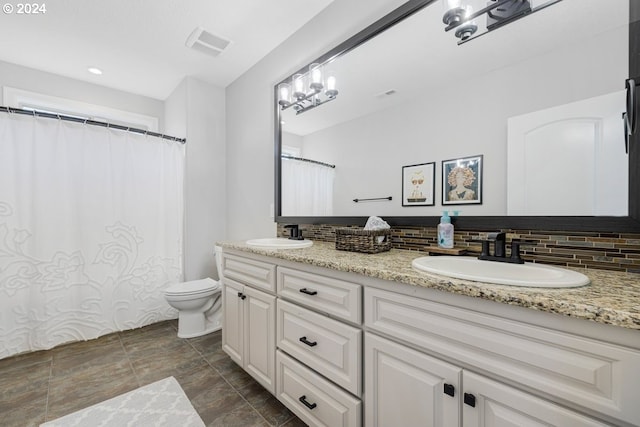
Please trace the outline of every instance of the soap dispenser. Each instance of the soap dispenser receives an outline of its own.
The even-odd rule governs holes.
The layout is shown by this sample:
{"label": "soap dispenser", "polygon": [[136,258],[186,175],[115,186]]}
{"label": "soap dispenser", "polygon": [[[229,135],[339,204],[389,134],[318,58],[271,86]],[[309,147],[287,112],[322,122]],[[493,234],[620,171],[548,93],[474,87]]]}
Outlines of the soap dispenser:
{"label": "soap dispenser", "polygon": [[451,249],[454,247],[454,227],[449,216],[448,211],[443,211],[443,214],[437,227],[438,246],[442,248]]}

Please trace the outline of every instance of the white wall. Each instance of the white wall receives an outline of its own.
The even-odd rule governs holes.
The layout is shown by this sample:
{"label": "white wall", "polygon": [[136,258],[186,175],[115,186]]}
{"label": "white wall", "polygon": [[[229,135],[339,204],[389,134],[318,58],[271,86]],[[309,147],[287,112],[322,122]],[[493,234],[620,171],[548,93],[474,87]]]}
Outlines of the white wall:
{"label": "white wall", "polygon": [[[82,81],[5,62],[0,61],[0,86],[7,86],[57,97],[70,99],[92,104],[100,105],[131,112],[139,113],[159,118],[161,132],[163,131],[164,115],[164,101],[133,94]],[[5,105],[4,99],[0,99],[0,104]]]}
{"label": "white wall", "polygon": [[225,158],[225,90],[187,76],[166,100],[167,128],[185,135],[187,139],[186,152],[185,185],[185,280],[194,280],[206,277],[217,277],[214,258],[214,243],[225,239],[226,213],[224,201],[226,197],[225,180],[226,171]]}
{"label": "white wall", "polygon": [[273,86],[300,67],[329,50],[402,4],[404,0],[335,0],[332,4],[243,75],[227,87],[226,123],[227,135],[227,239],[236,240],[275,235],[276,226],[270,212],[274,197],[274,109]]}

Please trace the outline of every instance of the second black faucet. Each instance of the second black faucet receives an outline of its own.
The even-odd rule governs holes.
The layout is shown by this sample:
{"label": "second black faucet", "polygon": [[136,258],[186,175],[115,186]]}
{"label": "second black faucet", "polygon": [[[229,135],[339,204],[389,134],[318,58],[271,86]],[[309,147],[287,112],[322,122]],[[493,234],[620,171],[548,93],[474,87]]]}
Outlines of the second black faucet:
{"label": "second black faucet", "polygon": [[292,240],[304,240],[304,238],[302,234],[302,230],[300,230],[298,224],[293,224],[289,225],[286,225],[283,227],[290,230],[290,235],[288,238]]}

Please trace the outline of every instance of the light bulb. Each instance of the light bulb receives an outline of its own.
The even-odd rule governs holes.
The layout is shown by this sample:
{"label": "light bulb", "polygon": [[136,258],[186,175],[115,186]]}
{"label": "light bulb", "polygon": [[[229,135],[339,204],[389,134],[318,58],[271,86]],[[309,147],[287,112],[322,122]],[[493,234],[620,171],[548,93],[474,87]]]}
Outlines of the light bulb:
{"label": "light bulb", "polygon": [[282,83],[278,86],[279,98],[278,103],[282,106],[284,107],[290,104],[291,100],[290,99],[290,85],[287,83]]}
{"label": "light bulb", "polygon": [[323,88],[322,79],[322,71],[321,64],[317,63],[312,63],[309,67],[310,88],[315,91],[319,91]]}
{"label": "light bulb", "polygon": [[304,98],[305,94],[304,75],[300,74],[295,74],[292,79],[293,85],[293,96],[296,98]]}
{"label": "light bulb", "polygon": [[327,78],[327,89],[325,93],[326,96],[330,98],[335,98],[338,93],[338,92],[337,88],[336,90],[337,84],[335,76],[331,75]]}
{"label": "light bulb", "polygon": [[336,88],[336,80],[335,76],[329,76],[327,80],[327,89],[330,90],[335,90]]}
{"label": "light bulb", "polygon": [[458,23],[462,21],[465,16],[465,11],[471,6],[463,6],[461,0],[443,0],[444,8],[445,12],[443,16],[443,23],[446,25],[453,25]]}
{"label": "light bulb", "polygon": [[443,0],[444,10],[447,11],[456,8],[460,7],[461,3],[461,0]]}

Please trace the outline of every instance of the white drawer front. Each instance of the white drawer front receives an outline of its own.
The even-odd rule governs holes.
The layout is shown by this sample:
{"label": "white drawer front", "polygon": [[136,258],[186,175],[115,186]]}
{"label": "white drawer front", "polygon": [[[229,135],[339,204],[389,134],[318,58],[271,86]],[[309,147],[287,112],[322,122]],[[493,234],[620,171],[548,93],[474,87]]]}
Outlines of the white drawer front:
{"label": "white drawer front", "polygon": [[278,299],[277,306],[277,346],[289,354],[325,376],[332,381],[358,396],[361,396],[361,371],[360,367],[361,353],[361,330],[357,329],[282,300]]}
{"label": "white drawer front", "polygon": [[276,359],[277,366],[276,373],[276,395],[278,399],[301,419],[310,426],[343,427],[356,427],[361,425],[361,402],[322,377],[281,352],[277,350]]}
{"label": "white drawer front", "polygon": [[266,291],[275,292],[276,288],[275,283],[275,277],[276,266],[268,263],[229,254],[223,254],[222,262],[223,274],[224,277],[234,279],[240,282]]}
{"label": "white drawer front", "polygon": [[362,289],[361,285],[323,276],[303,272],[279,266],[277,274],[277,285],[278,295],[320,311],[327,313],[356,324],[361,324],[362,318],[361,301]]}
{"label": "white drawer front", "polygon": [[369,328],[441,355],[449,360],[476,367],[501,376],[507,381],[513,381],[539,391],[543,395],[573,403],[622,420],[640,425],[640,406],[636,403],[640,392],[640,353],[625,348],[539,327],[486,315],[468,310],[368,287],[365,291],[365,325]]}

